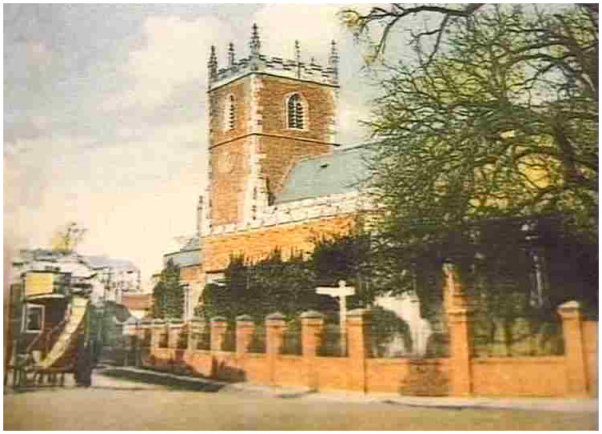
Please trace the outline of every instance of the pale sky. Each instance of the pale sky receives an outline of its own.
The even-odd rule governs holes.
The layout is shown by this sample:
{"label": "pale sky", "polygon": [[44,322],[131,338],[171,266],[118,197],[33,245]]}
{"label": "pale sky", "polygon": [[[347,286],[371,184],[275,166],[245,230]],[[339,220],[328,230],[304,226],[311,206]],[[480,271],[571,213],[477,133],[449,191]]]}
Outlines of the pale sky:
{"label": "pale sky", "polygon": [[345,5],[227,4],[174,5],[4,4],[4,267],[19,248],[48,247],[54,230],[72,220],[89,229],[78,251],[84,254],[100,254],[129,259],[139,266],[145,279],[161,268],[163,254],[176,249],[175,236],[194,235],[196,200],[207,184],[207,127],[206,94],[209,46],[216,45],[220,66],[225,65],[228,42],[234,42],[238,58],[247,56],[252,23],[258,24],[264,54],[294,59],[294,39],[301,41],[302,60],[309,61],[311,56],[326,65],[332,38],[338,42],[340,58],[340,91],[337,141],[349,146],[365,141],[370,133],[357,122],[369,116],[369,100],[376,92],[362,67],[361,51],[335,14]]}

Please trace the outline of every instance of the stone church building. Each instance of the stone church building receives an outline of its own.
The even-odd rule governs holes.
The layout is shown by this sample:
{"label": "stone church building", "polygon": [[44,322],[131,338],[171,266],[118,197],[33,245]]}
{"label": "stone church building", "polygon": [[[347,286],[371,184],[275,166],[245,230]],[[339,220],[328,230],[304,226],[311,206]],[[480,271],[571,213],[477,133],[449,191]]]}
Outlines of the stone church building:
{"label": "stone church building", "polygon": [[250,56],[236,59],[233,44],[229,46],[227,65],[219,68],[214,46],[208,63],[209,81],[207,94],[209,105],[209,190],[199,198],[197,213],[197,232],[180,250],[164,255],[164,262],[171,260],[181,268],[181,279],[189,287],[186,317],[190,317],[206,283],[220,279],[233,254],[243,254],[248,260],[259,260],[278,248],[285,258],[293,252],[311,252],[315,236],[345,233],[355,225],[357,213],[368,208],[368,199],[360,193],[362,183],[368,176],[365,160],[365,146],[343,147],[335,141],[335,119],[339,89],[338,72],[339,61],[335,43],[331,43],[328,65],[319,65],[312,59],[309,63],[301,61],[298,42],[296,46],[296,59],[285,59],[262,54],[258,27],[254,25],[249,45]]}

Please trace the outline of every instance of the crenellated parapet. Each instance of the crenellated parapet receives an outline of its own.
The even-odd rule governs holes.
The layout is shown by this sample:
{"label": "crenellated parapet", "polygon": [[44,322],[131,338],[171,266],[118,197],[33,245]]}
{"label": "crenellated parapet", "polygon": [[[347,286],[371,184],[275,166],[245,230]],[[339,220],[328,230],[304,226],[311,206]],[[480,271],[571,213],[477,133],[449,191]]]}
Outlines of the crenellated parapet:
{"label": "crenellated parapet", "polygon": [[209,69],[209,90],[214,89],[242,76],[251,73],[263,73],[300,80],[304,80],[338,87],[338,64],[339,60],[335,42],[331,41],[331,48],[328,65],[319,65],[313,58],[308,62],[302,62],[298,40],[295,45],[296,59],[286,59],[279,57],[267,56],[261,53],[261,44],[258,33],[257,27],[254,23],[252,35],[249,45],[250,49],[250,56],[235,60],[235,53],[233,44],[229,43],[228,54],[228,63],[226,67],[218,68],[214,47],[212,47],[208,65]]}

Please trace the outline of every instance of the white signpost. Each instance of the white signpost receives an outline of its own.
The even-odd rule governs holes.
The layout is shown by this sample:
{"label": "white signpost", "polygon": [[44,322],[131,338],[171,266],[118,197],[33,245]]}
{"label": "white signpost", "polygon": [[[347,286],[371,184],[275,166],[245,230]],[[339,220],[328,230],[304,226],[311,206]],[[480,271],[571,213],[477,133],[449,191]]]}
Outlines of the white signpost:
{"label": "white signpost", "polygon": [[340,311],[340,328],[342,347],[343,351],[346,352],[346,342],[345,338],[346,332],[346,313],[347,309],[346,304],[346,297],[351,296],[355,294],[355,288],[346,286],[346,282],[342,280],[338,282],[338,287],[316,287],[316,293],[322,295],[328,295],[332,297],[338,298]]}

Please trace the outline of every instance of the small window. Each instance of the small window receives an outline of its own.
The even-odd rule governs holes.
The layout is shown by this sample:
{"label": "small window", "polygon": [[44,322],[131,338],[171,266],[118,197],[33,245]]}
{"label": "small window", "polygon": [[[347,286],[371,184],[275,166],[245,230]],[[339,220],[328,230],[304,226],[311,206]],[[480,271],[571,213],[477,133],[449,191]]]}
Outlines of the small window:
{"label": "small window", "polygon": [[287,116],[288,128],[295,129],[304,129],[304,108],[302,100],[299,94],[294,94],[288,99],[287,108]]}
{"label": "small window", "polygon": [[25,309],[24,326],[24,331],[28,333],[41,333],[43,328],[44,316],[44,307],[39,305],[27,304]]}
{"label": "small window", "polygon": [[225,117],[225,130],[232,130],[235,126],[235,99],[233,95],[229,95],[227,99]]}

